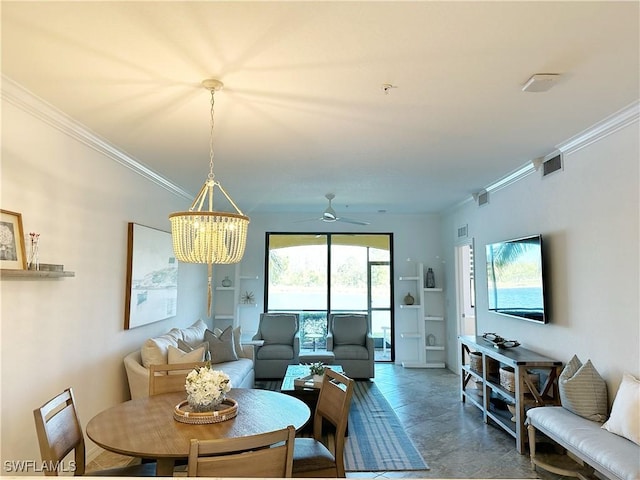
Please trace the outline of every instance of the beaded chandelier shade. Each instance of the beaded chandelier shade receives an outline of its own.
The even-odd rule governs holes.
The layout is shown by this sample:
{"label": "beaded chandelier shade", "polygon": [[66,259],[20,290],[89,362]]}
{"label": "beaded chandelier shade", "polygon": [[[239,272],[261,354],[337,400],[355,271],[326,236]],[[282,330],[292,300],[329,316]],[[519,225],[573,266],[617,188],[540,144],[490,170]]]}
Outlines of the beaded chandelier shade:
{"label": "beaded chandelier shade", "polygon": [[[173,249],[178,260],[189,263],[214,264],[232,264],[240,262],[244,254],[248,229],[249,217],[244,215],[216,179],[213,172],[214,95],[216,91],[222,88],[223,84],[216,79],[202,81],[204,87],[211,91],[210,171],[208,177],[189,210],[185,212],[177,212],[169,215],[171,225]],[[217,186],[236,211],[235,213],[214,211],[214,190]]]}

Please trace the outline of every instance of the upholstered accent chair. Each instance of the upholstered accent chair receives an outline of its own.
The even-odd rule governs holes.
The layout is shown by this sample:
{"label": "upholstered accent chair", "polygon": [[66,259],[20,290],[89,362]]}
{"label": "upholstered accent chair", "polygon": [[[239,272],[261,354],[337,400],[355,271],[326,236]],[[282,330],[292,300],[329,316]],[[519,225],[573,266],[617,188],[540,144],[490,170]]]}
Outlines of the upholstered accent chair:
{"label": "upholstered accent chair", "polygon": [[283,379],[288,365],[299,363],[300,340],[299,333],[299,315],[292,313],[262,313],[260,317],[258,330],[252,339],[264,341],[263,345],[257,347],[254,366],[256,379],[277,378]]}
{"label": "upholstered accent chair", "polygon": [[333,352],[335,356],[335,363],[342,366],[346,375],[351,378],[374,378],[374,340],[370,331],[368,315],[364,314],[330,314],[329,321],[329,332],[327,336],[327,350]]}

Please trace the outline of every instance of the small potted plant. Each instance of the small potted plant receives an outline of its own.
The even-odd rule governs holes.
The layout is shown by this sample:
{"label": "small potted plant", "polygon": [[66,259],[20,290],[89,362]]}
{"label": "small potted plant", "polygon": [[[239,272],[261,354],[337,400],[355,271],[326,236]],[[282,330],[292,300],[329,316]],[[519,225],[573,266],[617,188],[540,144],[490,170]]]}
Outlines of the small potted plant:
{"label": "small potted plant", "polygon": [[326,366],[321,362],[318,362],[309,364],[309,370],[311,375],[313,375],[313,379],[314,383],[321,383],[326,369]]}

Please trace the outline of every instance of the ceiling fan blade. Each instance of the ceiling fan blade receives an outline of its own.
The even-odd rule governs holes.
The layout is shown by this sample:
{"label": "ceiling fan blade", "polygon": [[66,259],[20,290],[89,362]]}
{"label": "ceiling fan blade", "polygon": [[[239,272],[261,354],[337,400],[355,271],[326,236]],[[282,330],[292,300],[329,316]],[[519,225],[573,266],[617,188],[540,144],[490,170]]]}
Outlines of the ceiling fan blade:
{"label": "ceiling fan blade", "polygon": [[294,221],[291,223],[301,223],[314,221],[323,220],[323,218],[321,217],[313,217],[315,218],[310,218]]}
{"label": "ceiling fan blade", "polygon": [[351,219],[343,217],[339,217],[335,220],[337,221],[359,225],[368,225],[371,223],[359,220]]}

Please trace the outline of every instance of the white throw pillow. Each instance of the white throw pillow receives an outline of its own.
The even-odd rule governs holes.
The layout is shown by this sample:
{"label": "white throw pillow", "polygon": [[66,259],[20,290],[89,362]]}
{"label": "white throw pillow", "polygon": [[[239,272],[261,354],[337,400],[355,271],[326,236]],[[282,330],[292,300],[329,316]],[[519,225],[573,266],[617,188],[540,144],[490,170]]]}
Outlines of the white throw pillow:
{"label": "white throw pillow", "polygon": [[194,345],[202,342],[204,338],[204,333],[207,328],[206,323],[199,318],[194,324],[187,328],[181,330],[182,335],[182,339],[189,344]]}
{"label": "white throw pillow", "polygon": [[205,350],[204,346],[196,348],[189,352],[185,352],[173,346],[168,346],[168,364],[189,363],[200,362],[204,361]]}
{"label": "white throw pillow", "polygon": [[631,375],[625,373],[613,403],[611,414],[608,420],[602,427],[610,432],[623,437],[639,445],[640,445],[640,381]]}

